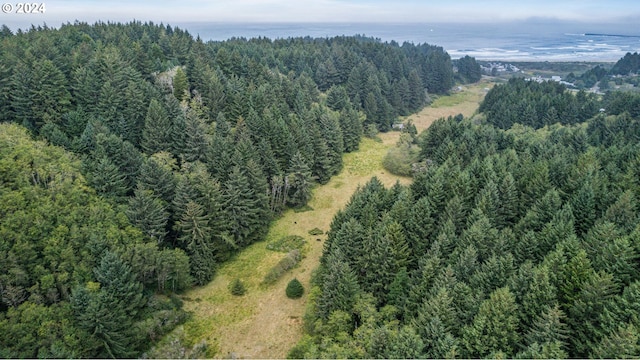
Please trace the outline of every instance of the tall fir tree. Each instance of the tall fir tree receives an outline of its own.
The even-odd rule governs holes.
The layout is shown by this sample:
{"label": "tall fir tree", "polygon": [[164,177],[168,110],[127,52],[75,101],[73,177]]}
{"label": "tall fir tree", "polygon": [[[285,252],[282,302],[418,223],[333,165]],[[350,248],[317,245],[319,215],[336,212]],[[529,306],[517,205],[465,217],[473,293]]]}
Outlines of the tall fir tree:
{"label": "tall fir tree", "polygon": [[126,212],[127,216],[133,225],[139,228],[147,236],[159,245],[163,245],[168,232],[167,229],[169,214],[166,210],[165,204],[152,190],[148,190],[138,186],[134,193],[134,196],[129,199],[129,206]]}
{"label": "tall fir tree", "polygon": [[297,152],[291,160],[287,175],[289,187],[287,197],[287,202],[292,206],[297,207],[305,205],[311,198],[312,177],[311,172],[300,152]]}
{"label": "tall fir tree", "polygon": [[492,293],[489,298],[482,303],[477,315],[475,316],[472,324],[467,326],[463,330],[463,337],[462,342],[465,350],[466,356],[473,357],[477,357],[486,356],[499,351],[503,352],[507,356],[513,355],[519,340],[517,312],[517,305],[513,296],[507,287],[496,290]]}
{"label": "tall fir tree", "polygon": [[212,235],[209,226],[209,220],[207,216],[204,212],[204,208],[195,202],[191,201],[186,204],[186,208],[176,226],[180,233],[179,241],[181,242],[190,258],[191,268],[191,273],[195,281],[199,285],[205,284],[212,278],[215,271],[215,261],[213,249],[211,245],[211,239]]}
{"label": "tall fir tree", "polygon": [[187,76],[182,67],[178,67],[173,78],[173,94],[177,100],[182,101],[186,99],[190,96],[189,91],[189,85],[188,81]]}
{"label": "tall fir tree", "polygon": [[142,147],[146,153],[150,155],[162,151],[171,152],[172,150],[171,145],[173,141],[172,123],[166,111],[160,102],[154,99],[152,99],[149,105],[145,119],[145,124],[142,135]]}

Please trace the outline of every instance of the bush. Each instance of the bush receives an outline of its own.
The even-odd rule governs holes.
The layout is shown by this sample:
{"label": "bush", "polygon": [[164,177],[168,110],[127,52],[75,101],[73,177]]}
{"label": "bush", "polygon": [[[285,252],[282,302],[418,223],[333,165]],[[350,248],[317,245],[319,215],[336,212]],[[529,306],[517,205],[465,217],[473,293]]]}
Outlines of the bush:
{"label": "bush", "polygon": [[263,284],[269,285],[274,283],[287,271],[291,269],[296,266],[302,257],[299,250],[292,250],[277,264],[269,271],[263,280]]}
{"label": "bush", "polygon": [[419,149],[415,146],[401,146],[389,149],[383,160],[383,167],[392,174],[402,176],[412,176],[412,164],[418,161]]}
{"label": "bush", "polygon": [[364,131],[364,135],[367,137],[374,139],[376,138],[379,132],[377,126],[374,124],[369,124],[365,127]]}
{"label": "bush", "polygon": [[317,236],[318,235],[322,235],[325,233],[322,230],[316,227],[316,228],[313,229],[307,232],[311,235]]}
{"label": "bush", "polygon": [[304,291],[304,288],[300,281],[295,278],[288,283],[288,284],[286,288],[286,294],[288,298],[295,299],[299,298],[303,295]]}
{"label": "bush", "polygon": [[237,296],[241,296],[245,294],[246,293],[246,289],[244,285],[240,279],[235,279],[230,285],[229,289],[232,295]]}

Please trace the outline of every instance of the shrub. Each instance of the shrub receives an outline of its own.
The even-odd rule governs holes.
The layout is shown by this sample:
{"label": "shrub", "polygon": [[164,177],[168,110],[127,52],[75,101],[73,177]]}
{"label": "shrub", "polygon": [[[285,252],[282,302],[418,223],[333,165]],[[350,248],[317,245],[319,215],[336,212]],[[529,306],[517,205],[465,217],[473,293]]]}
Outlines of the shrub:
{"label": "shrub", "polygon": [[316,228],[313,229],[307,232],[311,235],[317,236],[318,235],[322,235],[325,233],[322,230],[316,227]]}
{"label": "shrub", "polygon": [[369,124],[365,127],[364,131],[364,135],[367,137],[374,139],[376,138],[379,132],[377,126],[374,124]]}
{"label": "shrub", "polygon": [[269,285],[274,283],[287,271],[295,267],[302,257],[299,250],[292,250],[269,271],[263,280],[263,284]]}
{"label": "shrub", "polygon": [[402,146],[389,149],[383,160],[383,167],[392,174],[402,176],[412,176],[412,164],[418,160],[419,151],[416,146]]}
{"label": "shrub", "polygon": [[241,296],[245,294],[246,293],[246,289],[243,283],[240,279],[235,279],[230,285],[229,289],[232,295],[237,296]]}
{"label": "shrub", "polygon": [[288,284],[286,288],[286,294],[288,298],[295,299],[299,298],[303,295],[304,291],[304,288],[300,281],[295,278],[288,283]]}

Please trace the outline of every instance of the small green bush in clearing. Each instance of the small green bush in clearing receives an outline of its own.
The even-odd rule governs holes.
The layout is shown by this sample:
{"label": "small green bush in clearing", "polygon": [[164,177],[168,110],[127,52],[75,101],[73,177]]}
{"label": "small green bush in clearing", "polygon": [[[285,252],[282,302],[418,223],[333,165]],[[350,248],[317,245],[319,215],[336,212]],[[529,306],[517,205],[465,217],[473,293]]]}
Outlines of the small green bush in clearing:
{"label": "small green bush in clearing", "polygon": [[246,289],[244,285],[240,279],[236,279],[231,283],[229,288],[232,295],[237,296],[241,296],[245,294],[246,293]]}
{"label": "small green bush in clearing", "polygon": [[286,288],[286,294],[288,298],[295,299],[299,298],[303,295],[304,291],[304,288],[300,281],[295,278],[288,283],[288,284]]}
{"label": "small green bush in clearing", "polygon": [[318,235],[322,235],[325,233],[322,230],[316,227],[316,228],[313,229],[307,232],[311,235],[317,236]]}

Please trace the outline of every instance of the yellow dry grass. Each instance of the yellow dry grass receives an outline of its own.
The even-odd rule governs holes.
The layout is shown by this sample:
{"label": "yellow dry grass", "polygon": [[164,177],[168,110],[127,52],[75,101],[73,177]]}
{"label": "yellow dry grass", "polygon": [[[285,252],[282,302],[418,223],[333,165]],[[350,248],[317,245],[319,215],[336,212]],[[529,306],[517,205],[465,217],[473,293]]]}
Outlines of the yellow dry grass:
{"label": "yellow dry grass", "polygon": [[[309,206],[314,210],[303,212],[286,211],[271,227],[266,239],[245,249],[221,267],[213,281],[205,286],[192,289],[183,296],[185,309],[193,313],[192,318],[176,331],[181,332],[191,345],[205,340],[209,348],[208,355],[219,357],[258,358],[284,358],[289,350],[297,343],[303,334],[302,317],[305,309],[311,274],[318,265],[326,235],[312,236],[307,232],[317,227],[326,232],[335,213],[346,205],[354,191],[375,176],[388,187],[399,181],[404,184],[410,183],[411,179],[394,176],[382,168],[382,160],[388,149],[394,146],[401,133],[391,132],[380,135],[381,143],[367,138],[362,140],[359,151],[344,155],[344,169],[326,184],[315,188]],[[475,112],[488,84],[470,86],[454,96],[460,96],[452,103],[443,105],[436,103],[411,117],[419,130],[423,130],[438,118],[461,113],[468,117]],[[266,250],[266,244],[287,235],[299,235],[307,240],[303,253],[304,257],[299,266],[288,272],[276,283],[268,287],[260,284],[265,275],[285,254]],[[295,277],[305,286],[305,294],[301,299],[293,300],[287,298],[285,294],[286,284]],[[242,297],[231,296],[227,285],[236,278],[242,279],[248,292]]]}
{"label": "yellow dry grass", "polygon": [[425,108],[418,113],[406,117],[406,119],[411,119],[415,125],[419,133],[423,130],[427,128],[436,120],[443,117],[453,116],[461,114],[466,117],[470,117],[477,111],[479,104],[486,94],[488,88],[491,88],[494,84],[486,80],[480,82],[475,84],[462,86],[462,91],[454,93],[450,96],[440,97],[433,102],[430,106]]}

